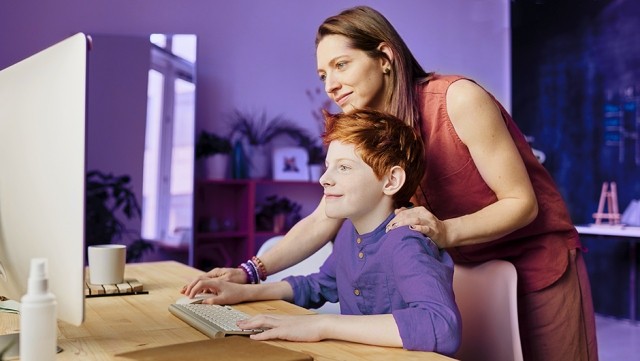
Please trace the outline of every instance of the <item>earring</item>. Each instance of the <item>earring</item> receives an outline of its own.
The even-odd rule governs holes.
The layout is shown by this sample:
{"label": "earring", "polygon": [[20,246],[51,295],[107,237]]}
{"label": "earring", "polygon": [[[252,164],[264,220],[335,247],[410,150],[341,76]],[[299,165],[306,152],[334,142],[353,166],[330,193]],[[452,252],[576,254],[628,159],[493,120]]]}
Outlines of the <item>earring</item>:
{"label": "earring", "polygon": [[384,68],[383,71],[384,74],[389,74],[390,72],[390,68]]}

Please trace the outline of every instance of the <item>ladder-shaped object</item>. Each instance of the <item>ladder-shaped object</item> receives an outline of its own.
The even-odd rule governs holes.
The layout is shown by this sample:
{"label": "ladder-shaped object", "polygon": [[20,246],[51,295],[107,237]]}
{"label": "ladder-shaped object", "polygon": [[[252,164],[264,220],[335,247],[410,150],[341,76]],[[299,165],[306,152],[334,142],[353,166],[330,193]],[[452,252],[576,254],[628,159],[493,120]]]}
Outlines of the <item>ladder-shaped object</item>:
{"label": "ladder-shaped object", "polygon": [[[617,189],[615,182],[603,182],[598,208],[596,213],[592,214],[596,224],[599,225],[603,224],[616,225],[620,225],[620,215],[618,206]],[[605,205],[607,209],[605,211]]]}

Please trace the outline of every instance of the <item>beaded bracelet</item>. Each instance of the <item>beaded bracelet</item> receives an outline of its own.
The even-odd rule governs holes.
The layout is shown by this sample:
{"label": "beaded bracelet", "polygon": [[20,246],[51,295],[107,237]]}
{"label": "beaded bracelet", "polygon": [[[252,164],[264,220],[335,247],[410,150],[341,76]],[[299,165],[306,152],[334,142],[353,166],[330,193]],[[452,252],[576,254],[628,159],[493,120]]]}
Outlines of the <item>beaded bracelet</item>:
{"label": "beaded bracelet", "polygon": [[245,264],[249,265],[256,280],[256,283],[260,283],[260,280],[258,267],[252,260],[248,260]]}
{"label": "beaded bracelet", "polygon": [[256,256],[252,256],[251,260],[257,267],[257,271],[259,278],[261,281],[265,281],[267,277],[267,271],[265,266],[261,260]]}
{"label": "beaded bracelet", "polygon": [[247,283],[251,283],[252,285],[255,281],[252,278],[251,273],[247,267],[247,265],[243,263],[238,266],[238,268],[242,269],[246,275],[247,279]]}
{"label": "beaded bracelet", "polygon": [[255,284],[259,283],[259,279],[257,273],[257,272],[253,267],[246,263],[242,263],[237,267],[240,268],[244,271],[247,276],[247,281],[251,284]]}

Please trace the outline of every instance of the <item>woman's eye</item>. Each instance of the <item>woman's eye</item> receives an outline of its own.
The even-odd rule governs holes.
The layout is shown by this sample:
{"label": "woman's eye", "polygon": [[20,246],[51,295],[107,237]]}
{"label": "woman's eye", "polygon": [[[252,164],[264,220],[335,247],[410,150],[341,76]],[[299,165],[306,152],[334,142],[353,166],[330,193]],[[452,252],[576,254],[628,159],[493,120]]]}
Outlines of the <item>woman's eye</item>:
{"label": "woman's eye", "polygon": [[346,62],[342,61],[337,63],[336,64],[336,68],[338,69],[342,69],[346,66]]}
{"label": "woman's eye", "polygon": [[337,168],[341,171],[346,171],[350,169],[348,166],[344,165],[341,165]]}
{"label": "woman's eye", "polygon": [[319,77],[320,81],[324,82],[326,79],[326,74],[320,74]]}

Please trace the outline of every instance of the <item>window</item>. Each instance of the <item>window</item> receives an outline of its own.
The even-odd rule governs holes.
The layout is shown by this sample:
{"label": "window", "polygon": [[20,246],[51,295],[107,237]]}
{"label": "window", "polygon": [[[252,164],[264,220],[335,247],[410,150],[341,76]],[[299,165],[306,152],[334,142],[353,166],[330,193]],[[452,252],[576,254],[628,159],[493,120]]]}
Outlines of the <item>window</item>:
{"label": "window", "polygon": [[151,68],[149,72],[147,115],[144,162],[142,214],[142,236],[146,239],[159,240],[169,244],[178,245],[191,242],[194,155],[195,109],[195,82],[196,35],[173,35],[155,34],[150,37],[153,44],[151,54]]}

